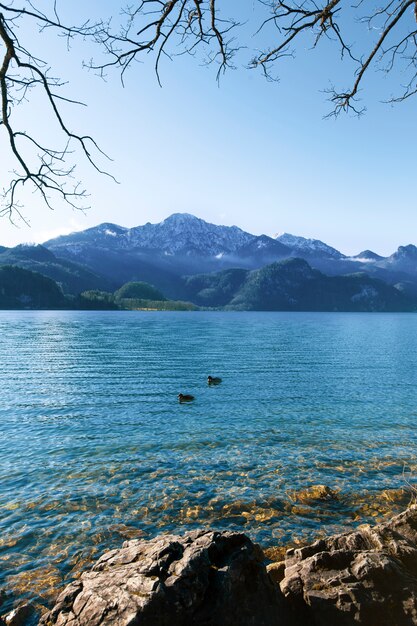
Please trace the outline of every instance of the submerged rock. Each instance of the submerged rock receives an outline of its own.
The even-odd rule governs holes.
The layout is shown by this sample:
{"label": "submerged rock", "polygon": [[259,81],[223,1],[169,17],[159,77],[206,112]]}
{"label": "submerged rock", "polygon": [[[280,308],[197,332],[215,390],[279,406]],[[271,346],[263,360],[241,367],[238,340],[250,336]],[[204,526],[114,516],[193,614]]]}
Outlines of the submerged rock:
{"label": "submerged rock", "polygon": [[319,485],[313,485],[307,488],[292,492],[288,494],[291,500],[298,502],[310,504],[311,503],[326,501],[331,500],[338,500],[338,492],[335,490],[325,485],[317,484]]}
{"label": "submerged rock", "polygon": [[362,517],[372,517],[377,521],[381,522],[391,518],[394,510],[399,512],[405,510],[414,500],[414,494],[412,489],[408,488],[400,488],[398,489],[388,489],[376,494],[372,494],[368,493],[360,494],[351,499],[350,506],[354,509],[356,514],[354,518],[356,520],[364,519]]}
{"label": "submerged rock", "polygon": [[172,535],[161,536],[149,541],[135,540],[125,542],[122,548],[105,553],[89,572],[84,572],[79,580],[69,585],[59,596],[53,609],[41,619],[41,625],[78,626],[116,625],[167,626],[271,626],[278,624],[288,625],[282,593],[267,574],[261,550],[243,534],[231,532],[193,531],[181,537]]}

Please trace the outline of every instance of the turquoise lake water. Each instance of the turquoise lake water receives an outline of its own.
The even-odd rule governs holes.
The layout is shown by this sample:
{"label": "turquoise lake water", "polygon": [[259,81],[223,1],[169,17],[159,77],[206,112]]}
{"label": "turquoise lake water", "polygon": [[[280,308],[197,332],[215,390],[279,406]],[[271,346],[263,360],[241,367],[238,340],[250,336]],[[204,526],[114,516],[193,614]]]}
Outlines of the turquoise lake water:
{"label": "turquoise lake water", "polygon": [[[412,484],[417,470],[417,314],[391,314],[164,312],[4,312],[0,312],[0,580],[19,597],[28,596],[49,600],[55,590],[108,548],[119,546],[125,538],[206,526],[243,530],[264,546],[289,545],[295,538],[310,540],[322,532],[332,532],[373,520],[391,500],[391,491]],[[319,483],[335,490],[338,495],[322,500],[303,498],[299,491]],[[178,404],[177,393],[192,393],[196,399],[192,404]],[[207,387],[207,374],[224,378],[220,386]],[[402,508],[404,501],[393,494],[392,510]]]}

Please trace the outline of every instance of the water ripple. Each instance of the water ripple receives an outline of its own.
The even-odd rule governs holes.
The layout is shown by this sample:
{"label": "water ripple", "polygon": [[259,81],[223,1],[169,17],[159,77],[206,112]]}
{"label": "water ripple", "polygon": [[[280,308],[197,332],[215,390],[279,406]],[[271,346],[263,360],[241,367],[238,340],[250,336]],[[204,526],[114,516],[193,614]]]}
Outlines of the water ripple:
{"label": "water ripple", "polygon": [[[346,314],[107,312],[0,312],[0,568],[0,584],[5,582],[18,595],[49,601],[55,590],[107,547],[119,545],[123,539],[208,525],[220,528],[242,529],[265,546],[282,544],[353,526],[405,505],[410,494],[404,489],[416,472],[416,385],[417,316],[405,314]],[[307,486],[325,484],[335,492],[335,498],[314,500],[302,495]],[[177,393],[193,393],[197,400],[189,405],[178,405]],[[206,385],[207,374],[223,376],[223,383],[215,388]]]}

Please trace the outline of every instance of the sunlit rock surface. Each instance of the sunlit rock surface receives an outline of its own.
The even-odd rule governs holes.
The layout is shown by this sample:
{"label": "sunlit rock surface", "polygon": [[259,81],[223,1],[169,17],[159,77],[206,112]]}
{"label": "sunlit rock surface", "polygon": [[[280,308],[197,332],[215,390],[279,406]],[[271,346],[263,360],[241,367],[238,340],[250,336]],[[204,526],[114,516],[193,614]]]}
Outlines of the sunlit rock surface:
{"label": "sunlit rock surface", "polygon": [[266,566],[261,551],[244,534],[228,532],[194,531],[181,537],[172,535],[158,537],[150,541],[134,540],[125,542],[122,548],[105,553],[92,568],[61,593],[53,609],[42,617],[40,624],[44,626],[97,626],[101,625],[188,626],[233,626],[413,626],[417,625],[417,506],[413,505],[405,512],[386,522],[373,527],[365,525],[352,532],[322,539],[309,546],[288,550],[284,560]]}
{"label": "sunlit rock surface", "polygon": [[294,614],[298,616],[299,624],[313,624],[319,626],[346,626],[360,624],[367,626],[409,626],[417,624],[417,506],[412,507],[389,522],[372,527],[365,525],[356,531],[320,540],[307,547],[289,550],[286,555],[284,577],[281,583],[281,588]]}
{"label": "sunlit rock surface", "polygon": [[210,626],[270,626],[280,615],[287,625],[283,596],[278,586],[273,584],[266,571],[261,550],[243,534],[228,532],[195,531],[181,537],[172,535],[158,537],[150,541],[134,540],[125,542],[121,550],[113,550],[103,555],[90,571],[85,573],[61,593],[53,610],[42,618],[41,625],[97,626],[102,625],[184,626],[194,624]]}

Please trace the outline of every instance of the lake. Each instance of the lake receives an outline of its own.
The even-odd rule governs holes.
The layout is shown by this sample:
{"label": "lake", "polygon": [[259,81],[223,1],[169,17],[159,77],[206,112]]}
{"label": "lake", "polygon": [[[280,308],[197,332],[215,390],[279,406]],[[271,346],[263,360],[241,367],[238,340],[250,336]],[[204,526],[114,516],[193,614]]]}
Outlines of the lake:
{"label": "lake", "polygon": [[[417,314],[161,312],[61,312],[0,311],[0,567],[0,580],[19,597],[34,597],[48,602],[60,586],[105,551],[131,537],[150,537],[162,532],[180,532],[200,526],[243,530],[264,547],[288,545],[369,522],[406,506],[416,473],[417,415]],[[319,497],[304,491],[315,484],[330,487]],[[194,394],[194,403],[178,404],[178,392]],[[208,387],[207,374],[223,377],[222,385]]]}

